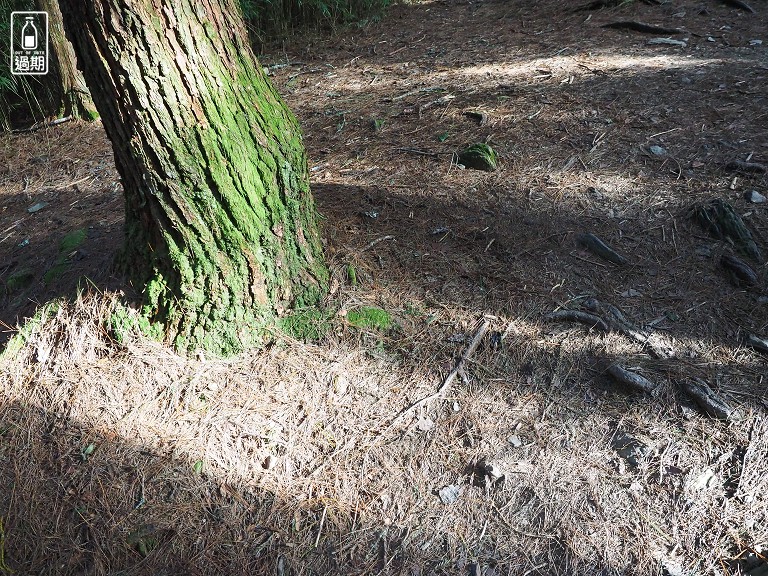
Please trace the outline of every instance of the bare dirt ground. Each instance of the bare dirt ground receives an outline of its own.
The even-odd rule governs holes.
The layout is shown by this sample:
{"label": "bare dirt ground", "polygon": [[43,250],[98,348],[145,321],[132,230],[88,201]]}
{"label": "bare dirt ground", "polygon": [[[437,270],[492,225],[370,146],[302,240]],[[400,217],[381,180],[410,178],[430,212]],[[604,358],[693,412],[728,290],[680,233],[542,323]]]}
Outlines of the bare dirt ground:
{"label": "bare dirt ground", "polygon": [[[2,366],[0,396],[0,548],[9,567],[26,574],[486,574],[764,574],[768,549],[768,361],[742,342],[748,333],[768,337],[766,265],[746,258],[759,278],[751,287],[734,281],[720,264],[722,254],[739,254],[729,242],[714,238],[691,218],[691,208],[719,196],[740,214],[764,254],[768,251],[766,204],[747,202],[745,192],[768,193],[768,174],[729,170],[730,161],[768,162],[768,3],[752,0],[756,15],[717,1],[681,1],[655,5],[637,2],[619,8],[574,12],[576,5],[553,2],[428,2],[393,7],[380,23],[327,36],[305,35],[269,49],[261,61],[302,123],[333,281],[328,307],[338,312],[324,341],[310,345],[281,337],[268,349],[227,361],[183,357],[139,337],[119,346],[100,328],[118,290],[131,291],[109,275],[109,263],[121,241],[122,199],[108,144],[99,126],[72,124],[3,138],[0,171],[0,319],[9,326],[55,296],[72,296],[79,282],[90,293],[52,314]],[[554,310],[583,308],[589,297],[619,307],[631,324],[651,326],[675,357],[665,358],[621,333],[543,319]],[[401,410],[438,389],[486,315],[491,330],[445,395],[398,419]],[[728,422],[705,415],[680,388],[692,376],[703,380],[739,414]],[[492,174],[458,167],[451,153],[482,140],[499,152],[500,168]],[[386,309],[396,321],[390,330],[353,328],[344,314],[367,305]],[[659,384],[653,395],[634,392],[610,380],[605,369],[615,361]],[[580,233],[595,233],[629,260],[617,267],[576,243]],[[682,29],[680,34],[648,34],[600,27],[621,20]],[[685,46],[647,44],[657,36],[685,40]]]}

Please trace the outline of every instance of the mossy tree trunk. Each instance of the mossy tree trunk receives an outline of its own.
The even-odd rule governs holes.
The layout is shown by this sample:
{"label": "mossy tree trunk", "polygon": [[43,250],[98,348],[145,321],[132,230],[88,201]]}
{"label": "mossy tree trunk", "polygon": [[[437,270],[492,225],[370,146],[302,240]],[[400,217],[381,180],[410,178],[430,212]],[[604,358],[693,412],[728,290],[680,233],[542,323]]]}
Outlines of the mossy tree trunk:
{"label": "mossy tree trunk", "polygon": [[65,36],[62,16],[57,0],[37,0],[39,9],[47,12],[49,21],[49,40],[58,74],[61,107],[60,111],[61,115],[90,120],[95,119],[98,115],[82,74],[78,69],[74,49]]}
{"label": "mossy tree trunk", "polygon": [[125,192],[125,246],[118,265],[145,290],[142,314],[155,329],[161,326],[170,340],[183,349],[202,348],[225,354],[259,341],[259,330],[288,308],[315,305],[327,289],[328,272],[322,257],[313,201],[309,191],[306,159],[299,126],[266,77],[250,49],[237,0],[60,0],[65,25],[113,148]]}

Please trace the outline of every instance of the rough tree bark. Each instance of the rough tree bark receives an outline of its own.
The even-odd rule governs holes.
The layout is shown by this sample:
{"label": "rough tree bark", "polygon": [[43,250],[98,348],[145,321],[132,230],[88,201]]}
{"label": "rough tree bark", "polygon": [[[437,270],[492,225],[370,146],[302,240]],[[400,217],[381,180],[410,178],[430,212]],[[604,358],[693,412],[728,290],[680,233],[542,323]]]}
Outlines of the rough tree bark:
{"label": "rough tree bark", "polygon": [[60,85],[61,97],[61,115],[90,120],[96,119],[98,114],[94,105],[82,74],[78,69],[74,49],[65,36],[62,17],[57,0],[38,0],[39,9],[48,12],[49,28],[49,41],[53,52]]}
{"label": "rough tree bark", "polygon": [[125,247],[118,261],[121,269],[144,289],[143,315],[152,330],[162,328],[169,339],[183,349],[202,348],[226,355],[259,341],[261,329],[288,308],[315,305],[326,291],[328,274],[322,255],[313,202],[309,191],[306,158],[297,120],[282,102],[252,53],[236,0],[60,0],[65,25],[113,148],[125,193]]}

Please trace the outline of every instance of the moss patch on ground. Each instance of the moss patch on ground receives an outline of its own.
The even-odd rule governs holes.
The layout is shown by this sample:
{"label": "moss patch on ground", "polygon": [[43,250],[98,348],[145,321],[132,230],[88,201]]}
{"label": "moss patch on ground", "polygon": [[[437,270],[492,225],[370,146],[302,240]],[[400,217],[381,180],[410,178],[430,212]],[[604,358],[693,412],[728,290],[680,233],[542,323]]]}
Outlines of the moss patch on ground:
{"label": "moss patch on ground", "polygon": [[352,325],[359,328],[386,330],[392,325],[392,320],[390,314],[386,311],[382,309],[374,307],[366,307],[348,312],[347,317],[347,321]]}

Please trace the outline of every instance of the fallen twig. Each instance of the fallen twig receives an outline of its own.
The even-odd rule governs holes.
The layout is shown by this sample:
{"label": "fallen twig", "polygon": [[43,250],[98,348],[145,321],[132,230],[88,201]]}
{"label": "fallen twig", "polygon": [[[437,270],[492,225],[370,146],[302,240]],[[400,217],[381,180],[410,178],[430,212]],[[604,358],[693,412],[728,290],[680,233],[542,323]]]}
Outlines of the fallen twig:
{"label": "fallen twig", "polygon": [[391,235],[386,235],[371,242],[363,248],[362,247],[361,252],[364,252],[370,249],[381,242],[388,240],[392,240],[396,238],[395,237]]}
{"label": "fallen twig", "polygon": [[35,131],[42,128],[55,126],[72,120],[72,116],[67,116],[61,118],[55,119],[51,121],[41,122],[36,123],[31,126],[27,128],[12,130],[12,133],[23,133]]}
{"label": "fallen twig", "polygon": [[458,374],[463,373],[465,364],[474,353],[482,340],[490,325],[490,319],[486,318],[476,332],[471,343],[464,352],[451,372],[444,380],[439,389],[435,392],[415,402],[402,410],[392,421],[382,434],[383,436],[388,432],[400,421],[407,415],[421,406],[433,400],[441,398],[449,389]]}
{"label": "fallen twig", "polygon": [[[441,154],[447,154],[450,152],[439,152],[427,151],[413,148],[401,147],[394,150],[398,151],[420,155],[423,155],[437,158]],[[450,154],[454,154],[451,151]]]}
{"label": "fallen twig", "polygon": [[655,357],[661,359],[668,359],[674,356],[673,346],[669,342],[665,342],[662,336],[649,329],[638,328],[629,321],[618,308],[610,304],[604,304],[593,297],[584,302],[584,306],[592,312],[600,314],[610,329],[620,333],[643,346]]}

